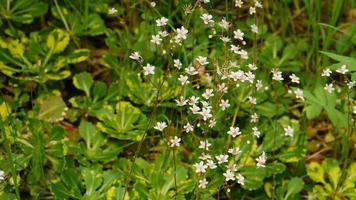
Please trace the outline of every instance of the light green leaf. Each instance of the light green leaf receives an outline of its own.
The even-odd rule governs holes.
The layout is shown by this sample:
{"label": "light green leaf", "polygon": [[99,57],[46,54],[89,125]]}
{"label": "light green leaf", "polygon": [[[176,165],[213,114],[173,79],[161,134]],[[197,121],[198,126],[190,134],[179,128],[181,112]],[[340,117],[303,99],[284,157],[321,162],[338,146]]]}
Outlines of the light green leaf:
{"label": "light green leaf", "polygon": [[51,122],[55,122],[59,121],[63,119],[63,116],[67,108],[65,103],[64,102],[61,97],[57,96],[51,96],[44,100],[40,108],[40,112],[38,116],[39,119],[45,120]]}
{"label": "light green leaf", "polygon": [[93,83],[94,82],[92,77],[90,73],[86,72],[81,72],[83,73],[76,74],[73,79],[73,83],[76,88],[81,90],[85,92],[88,97],[90,97],[90,89]]}
{"label": "light green leaf", "polygon": [[67,56],[66,55],[67,63],[77,63],[82,62],[88,59],[89,57],[89,53],[90,53],[89,49],[78,49],[72,52]]}
{"label": "light green leaf", "polygon": [[304,183],[302,179],[298,177],[296,177],[292,178],[288,183],[288,186],[286,196],[285,194],[284,200],[286,200],[292,195],[294,195],[300,193],[304,187]]}
{"label": "light green leaf", "polygon": [[325,183],[324,176],[324,170],[321,166],[321,165],[315,162],[311,162],[311,163],[307,165],[307,173],[308,175],[313,181],[321,183]]}
{"label": "light green leaf", "polygon": [[63,51],[67,46],[69,44],[70,36],[66,31],[59,29],[55,29],[48,35],[47,40],[47,45],[53,52],[54,53],[59,53]]}

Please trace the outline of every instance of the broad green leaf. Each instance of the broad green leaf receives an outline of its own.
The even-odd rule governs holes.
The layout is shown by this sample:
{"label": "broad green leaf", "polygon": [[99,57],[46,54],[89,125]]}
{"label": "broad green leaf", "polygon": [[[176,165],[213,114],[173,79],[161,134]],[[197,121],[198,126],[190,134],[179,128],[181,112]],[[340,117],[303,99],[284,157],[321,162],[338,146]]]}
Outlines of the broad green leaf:
{"label": "broad green leaf", "polygon": [[308,119],[312,119],[316,117],[320,114],[322,110],[322,106],[318,105],[320,104],[315,104],[313,103],[305,107],[306,113],[306,115]]}
{"label": "broad green leaf", "polygon": [[47,40],[47,45],[53,52],[54,53],[58,53],[62,52],[66,48],[69,43],[70,39],[70,35],[65,31],[60,29],[55,29],[48,35]]}
{"label": "broad green leaf", "polygon": [[266,174],[266,172],[264,168],[257,168],[254,166],[245,166],[247,167],[242,167],[240,171],[243,176],[245,177],[245,181],[243,186],[242,187],[249,190],[255,190],[259,188],[263,185],[263,180]]}
{"label": "broad green leaf", "polygon": [[88,97],[90,97],[90,89],[93,83],[94,82],[92,77],[90,73],[86,72],[81,72],[83,73],[76,74],[73,79],[73,83],[76,88],[81,90],[85,92]]}
{"label": "broad green leaf", "polygon": [[38,118],[44,120],[51,122],[56,122],[62,120],[65,113],[67,109],[66,105],[60,96],[50,96],[42,102],[40,109],[40,114],[39,112]]}
{"label": "broad green leaf", "polygon": [[330,52],[321,51],[319,51],[323,54],[343,64],[346,64],[349,70],[352,71],[356,71],[356,58],[349,57],[335,54]]}
{"label": "broad green leaf", "polygon": [[347,120],[348,122],[347,115],[347,114],[340,111],[332,107],[327,107],[325,108],[329,118],[334,126],[337,128],[346,128],[348,125]]}
{"label": "broad green leaf", "polygon": [[289,196],[294,195],[300,193],[304,187],[304,183],[302,179],[298,177],[295,177],[291,179],[288,183],[288,185],[287,192],[284,198],[286,200],[288,200],[288,197],[291,197]]}
{"label": "broad green leaf", "polygon": [[324,170],[321,166],[321,165],[316,162],[311,162],[311,163],[307,165],[307,173],[310,178],[314,181],[320,183],[325,183],[324,176]]}
{"label": "broad green leaf", "polygon": [[25,47],[24,44],[21,43],[17,40],[11,40],[9,44],[8,43],[8,48],[12,56],[21,58],[23,55],[25,51]]}
{"label": "broad green leaf", "polygon": [[276,156],[281,160],[281,161],[289,163],[293,162],[297,162],[302,159],[303,159],[305,155],[306,149],[305,149],[301,147],[289,147],[289,148],[283,151]]}
{"label": "broad green leaf", "polygon": [[103,176],[102,172],[95,169],[85,168],[84,167],[81,171],[84,181],[84,183],[86,187],[86,192],[85,194],[89,196],[95,194],[97,189],[100,187],[103,181]]}
{"label": "broad green leaf", "polygon": [[66,55],[67,63],[77,63],[82,62],[88,59],[89,57],[89,53],[91,52],[87,49],[78,49],[71,52],[67,57]]}
{"label": "broad green leaf", "polygon": [[322,166],[326,172],[333,187],[333,189],[336,189],[341,176],[341,170],[337,161],[337,160],[327,158],[323,161]]}

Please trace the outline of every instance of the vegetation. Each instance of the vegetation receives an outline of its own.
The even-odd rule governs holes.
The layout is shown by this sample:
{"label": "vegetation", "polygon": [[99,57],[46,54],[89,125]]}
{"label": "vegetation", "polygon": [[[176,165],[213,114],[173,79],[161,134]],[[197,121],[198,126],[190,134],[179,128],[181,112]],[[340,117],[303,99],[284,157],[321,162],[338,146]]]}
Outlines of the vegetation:
{"label": "vegetation", "polygon": [[0,0],[0,199],[82,199],[86,200],[113,199],[279,199],[283,200],[322,199],[356,200],[356,128],[355,118],[356,112],[356,0],[275,1],[241,0],[76,0]]}

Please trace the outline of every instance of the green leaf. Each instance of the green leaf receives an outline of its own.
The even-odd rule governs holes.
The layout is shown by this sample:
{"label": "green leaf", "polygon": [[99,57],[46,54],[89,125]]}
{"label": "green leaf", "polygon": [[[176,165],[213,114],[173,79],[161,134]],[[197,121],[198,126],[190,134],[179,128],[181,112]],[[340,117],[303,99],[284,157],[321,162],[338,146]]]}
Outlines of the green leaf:
{"label": "green leaf", "polygon": [[245,177],[245,181],[243,186],[242,187],[249,190],[255,190],[259,188],[263,185],[263,180],[266,174],[266,172],[264,168],[257,168],[254,166],[245,166],[247,167],[242,167],[240,171],[241,171],[241,174]]}
{"label": "green leaf", "polygon": [[294,195],[300,193],[304,187],[304,183],[302,179],[298,177],[295,177],[291,179],[288,183],[287,193],[286,194],[284,198],[286,200],[292,195]]}
{"label": "green leaf", "polygon": [[88,59],[89,57],[89,53],[90,53],[89,49],[77,49],[72,52],[67,56],[66,57],[67,63],[77,63],[82,62]]}
{"label": "green leaf", "polygon": [[90,98],[90,89],[93,83],[94,82],[92,77],[90,73],[86,72],[81,72],[83,73],[76,74],[73,79],[73,83],[76,88],[81,90],[85,92],[88,98],[89,96]]}
{"label": "green leaf", "polygon": [[67,46],[69,44],[70,36],[67,32],[61,29],[55,29],[48,35],[47,40],[47,45],[53,52],[54,53],[59,53],[63,51]]}
{"label": "green leaf", "polygon": [[337,160],[327,158],[323,161],[322,166],[328,175],[330,181],[333,187],[333,189],[336,189],[340,178],[341,176],[341,170],[339,166],[339,164]]}
{"label": "green leaf", "polygon": [[66,105],[60,96],[51,96],[46,99],[45,99],[41,105],[40,110],[40,114],[39,112],[38,118],[44,120],[51,122],[56,122],[62,120],[65,113],[67,109]]}
{"label": "green leaf", "polygon": [[95,194],[97,189],[100,187],[103,181],[103,173],[95,169],[83,168],[81,171],[84,181],[86,188],[86,192],[85,194],[89,196]]}
{"label": "green leaf", "polygon": [[325,108],[329,118],[334,126],[337,128],[346,128],[348,125],[347,120],[348,122],[347,115],[347,114],[340,111],[332,107],[327,107]]}
{"label": "green leaf", "polygon": [[308,119],[312,119],[316,117],[320,114],[322,110],[322,106],[313,103],[305,107],[306,113]]}
{"label": "green leaf", "polygon": [[320,183],[325,183],[324,176],[324,170],[321,166],[321,165],[316,162],[311,162],[311,163],[307,165],[307,173],[310,178],[314,181]]}
{"label": "green leaf", "polygon": [[293,162],[297,162],[302,159],[304,158],[306,150],[302,147],[289,147],[289,148],[283,151],[276,156],[281,160],[281,161],[289,163]]}
{"label": "green leaf", "polygon": [[339,62],[343,64],[346,64],[349,70],[352,71],[356,71],[356,59],[351,57],[343,56],[328,52],[322,51],[319,52]]}

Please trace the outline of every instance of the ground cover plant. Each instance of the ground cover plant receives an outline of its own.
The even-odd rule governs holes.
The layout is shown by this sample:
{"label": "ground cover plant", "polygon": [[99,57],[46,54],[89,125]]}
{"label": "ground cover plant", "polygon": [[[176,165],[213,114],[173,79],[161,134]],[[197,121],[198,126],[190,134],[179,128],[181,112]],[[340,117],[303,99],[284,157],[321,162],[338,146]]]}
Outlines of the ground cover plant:
{"label": "ground cover plant", "polygon": [[130,199],[279,199],[285,200],[310,199],[324,200],[333,199],[356,199],[356,132],[355,128],[356,102],[355,98],[356,62],[356,2],[352,0],[279,1],[263,0],[124,0],[120,1],[108,0],[0,0],[0,199],[93,199],[123,200]]}

